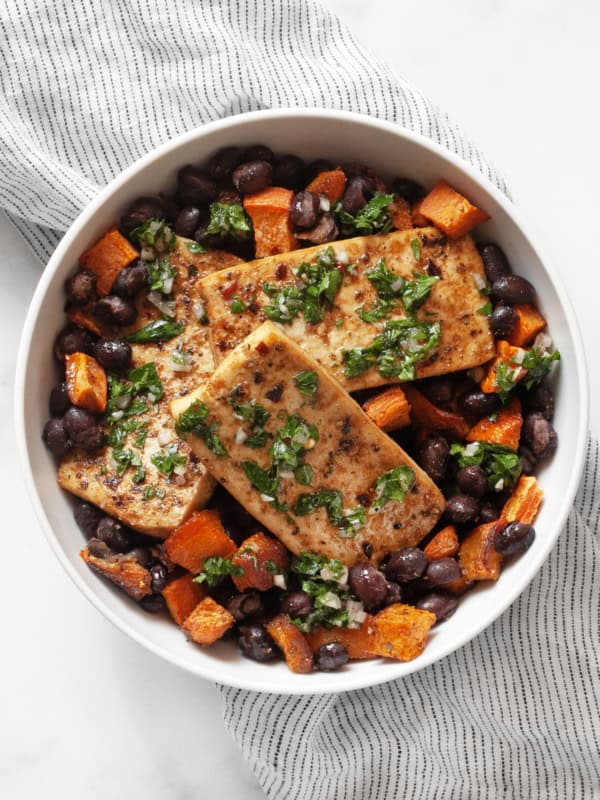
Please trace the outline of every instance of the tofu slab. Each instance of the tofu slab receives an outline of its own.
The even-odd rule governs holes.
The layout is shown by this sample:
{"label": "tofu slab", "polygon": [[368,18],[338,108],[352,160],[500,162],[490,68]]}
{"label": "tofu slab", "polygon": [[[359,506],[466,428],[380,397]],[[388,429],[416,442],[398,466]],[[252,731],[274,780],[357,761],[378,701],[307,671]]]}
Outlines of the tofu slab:
{"label": "tofu slab", "polygon": [[[189,250],[190,241],[178,237],[176,246],[171,253],[171,264],[177,271],[174,283],[175,317],[187,325],[180,336],[165,342],[132,345],[132,368],[153,361],[163,385],[164,396],[156,408],[144,416],[148,419],[148,434],[143,448],[137,450],[147,474],[144,483],[134,483],[134,470],[129,467],[121,478],[116,473],[109,446],[92,455],[76,449],[62,459],[58,471],[58,483],[64,489],[96,505],[134,529],[163,539],[196,509],[205,505],[214,490],[215,481],[185,443],[180,441],[178,452],[188,458],[185,484],[178,485],[174,477],[166,478],[151,461],[151,456],[164,445],[169,431],[172,441],[177,441],[169,405],[172,400],[185,395],[212,374],[215,367],[209,342],[207,326],[197,322],[195,305],[201,301],[198,288],[201,278],[213,270],[231,267],[241,261],[235,256],[218,250],[196,255]],[[158,310],[143,297],[137,300],[138,316],[135,324],[121,334],[133,331],[160,317]],[[172,369],[171,354],[178,346],[190,354],[190,372],[177,372]],[[124,448],[131,448],[135,434],[130,434],[125,441]],[[151,497],[144,497],[144,490],[152,486],[156,493]]]}
{"label": "tofu slab", "polygon": [[[376,563],[389,551],[401,546],[417,544],[432,528],[444,509],[444,497],[433,482],[399,446],[373,423],[336,380],[272,322],[266,322],[249,336],[221,362],[211,379],[189,397],[172,403],[172,411],[176,418],[195,400],[201,401],[210,410],[205,422],[214,425],[228,455],[217,455],[208,448],[204,439],[188,433],[187,442],[215,478],[255,517],[294,553],[312,551],[342,560],[347,566],[365,558],[364,546],[368,543],[372,546],[372,560]],[[288,415],[296,416],[318,428],[319,439],[304,457],[304,463],[313,468],[313,478],[311,486],[301,485],[291,473],[280,477],[278,502],[287,504],[288,512],[280,511],[248,481],[242,462],[253,461],[262,469],[268,470],[272,462],[269,452],[272,438],[260,450],[247,447],[242,434],[244,423],[235,417],[231,401],[232,390],[236,402],[247,404],[254,400],[271,414],[264,427],[271,435],[285,424]],[[344,509],[366,506],[365,524],[351,537],[340,535],[340,529],[331,523],[324,507],[302,517],[293,513],[293,508],[300,495],[323,490],[342,491]],[[402,503],[391,499],[377,512],[371,508],[375,482],[383,474],[400,465],[410,467],[416,480]],[[308,369],[317,374],[318,388],[314,397],[307,397],[298,390],[293,377]]]}
{"label": "tofu slab", "polygon": [[[355,310],[362,305],[370,308],[376,300],[376,289],[364,274],[382,258],[389,269],[406,279],[412,279],[416,269],[441,276],[417,314],[421,321],[440,320],[442,329],[441,340],[435,353],[417,366],[416,377],[421,378],[470,368],[484,363],[494,356],[494,344],[487,317],[477,312],[487,301],[478,288],[485,279],[482,261],[470,235],[451,242],[437,228],[420,228],[374,236],[360,237],[257,260],[207,276],[199,283],[209,318],[211,344],[217,364],[252,331],[267,319],[263,308],[272,302],[261,288],[265,282],[280,287],[297,284],[294,272],[302,262],[312,262],[327,246],[332,248],[341,264],[353,264],[353,270],[343,270],[344,279],[333,306],[318,324],[306,323],[301,313],[288,323],[282,323],[286,333],[333,375],[350,391],[392,383],[393,379],[381,376],[375,367],[353,378],[345,378],[341,353],[343,349],[368,346],[383,327],[383,322],[370,323],[362,321]],[[250,307],[245,313],[232,313],[230,309],[230,289]],[[401,319],[405,314],[401,306],[388,319]]]}

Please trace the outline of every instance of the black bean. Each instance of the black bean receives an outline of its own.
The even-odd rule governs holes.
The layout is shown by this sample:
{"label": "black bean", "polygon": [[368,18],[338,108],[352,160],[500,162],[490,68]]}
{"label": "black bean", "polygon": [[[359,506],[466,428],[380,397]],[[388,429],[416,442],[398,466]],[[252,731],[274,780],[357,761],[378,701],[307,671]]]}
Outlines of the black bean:
{"label": "black bean", "polygon": [[499,518],[500,512],[493,503],[487,501],[483,501],[480,506],[478,521],[483,524],[486,523],[491,522]]}
{"label": "black bean", "polygon": [[111,289],[111,293],[120,297],[129,298],[134,296],[148,285],[149,276],[147,267],[141,260],[132,265],[124,268],[118,274]]}
{"label": "black bean", "polygon": [[292,201],[290,211],[290,220],[292,225],[297,228],[310,228],[316,225],[318,219],[320,204],[319,196],[307,190],[302,190],[295,195]]}
{"label": "black bean", "polygon": [[131,365],[131,357],[132,353],[130,344],[124,340],[100,339],[95,343],[94,350],[94,355],[96,359],[105,369],[116,372],[122,372],[127,370]]}
{"label": "black bean", "polygon": [[78,526],[87,538],[95,537],[98,524],[104,513],[100,509],[93,505],[84,501],[77,501],[74,507],[73,512],[75,520]]}
{"label": "black bean", "polygon": [[102,427],[95,416],[85,409],[73,407],[66,412],[63,418],[64,427],[67,435],[74,445],[81,447],[85,450],[92,451],[96,450],[103,446],[104,442],[104,437]]}
{"label": "black bean", "polygon": [[388,580],[400,583],[406,583],[421,577],[427,568],[428,562],[426,555],[420,548],[412,547],[404,547],[391,553],[390,557],[384,568],[385,574]]}
{"label": "black bean", "polygon": [[482,468],[476,465],[472,465],[461,468],[457,472],[456,477],[456,481],[461,491],[476,498],[481,498],[487,492],[488,486],[487,478],[486,474]]}
{"label": "black bean", "polygon": [[87,542],[87,548],[90,554],[98,558],[105,559],[109,557],[113,554],[109,547],[105,543],[98,539],[93,537]]}
{"label": "black bean", "polygon": [[232,175],[232,181],[235,188],[242,194],[248,194],[257,192],[271,185],[272,179],[272,167],[269,162],[260,160],[241,163],[234,171]]}
{"label": "black bean", "polygon": [[152,592],[156,594],[162,591],[166,584],[168,575],[167,569],[163,563],[155,563],[150,567],[151,585]]}
{"label": "black bean", "polygon": [[179,171],[177,179],[177,197],[182,206],[200,206],[205,205],[211,202],[216,198],[218,191],[216,184],[210,177],[199,168],[188,164]]}
{"label": "black bean", "polygon": [[246,657],[259,662],[265,662],[271,660],[277,656],[277,649],[275,644],[264,626],[259,624],[252,624],[239,627],[239,644],[242,652]]}
{"label": "black bean", "polygon": [[96,275],[92,272],[88,270],[80,270],[68,279],[65,284],[65,288],[68,304],[78,306],[85,305],[91,302],[95,299],[96,291]]}
{"label": "black bean", "polygon": [[493,283],[500,278],[511,274],[511,269],[507,259],[504,253],[498,245],[491,243],[481,247],[481,256],[483,261],[486,274],[489,282]]}
{"label": "black bean", "polygon": [[525,445],[521,445],[518,450],[519,455],[523,472],[527,475],[532,475],[537,464],[537,459],[529,447]]}
{"label": "black bean", "polygon": [[497,393],[485,393],[481,391],[474,391],[466,394],[461,397],[459,403],[463,412],[471,416],[478,417],[488,416],[496,412],[500,407],[500,402]]}
{"label": "black bean", "polygon": [[94,312],[100,320],[111,326],[123,326],[131,323],[136,320],[137,314],[135,306],[130,300],[114,295],[107,295],[99,300],[94,307]]}
{"label": "black bean", "polygon": [[346,647],[339,642],[336,641],[323,644],[315,651],[314,658],[314,664],[315,668],[321,671],[333,671],[345,665],[348,661],[348,653]]}
{"label": "black bean", "polygon": [[527,411],[532,412],[539,412],[548,420],[552,421],[554,414],[554,398],[552,390],[544,383],[540,383],[534,387],[524,395],[524,405]]}
{"label": "black bean", "polygon": [[275,158],[272,150],[265,145],[261,144],[249,146],[244,152],[243,157],[243,162],[261,161],[265,161],[271,164],[273,163]]}
{"label": "black bean", "polygon": [[217,202],[225,204],[242,204],[242,198],[240,194],[236,191],[232,189],[220,190],[217,198]]}
{"label": "black bean", "polygon": [[401,602],[402,598],[402,590],[400,586],[396,583],[391,581],[387,581],[386,585],[387,589],[384,604],[386,606]]}
{"label": "black bean", "polygon": [[357,176],[349,180],[342,198],[342,207],[348,213],[354,216],[365,206],[373,192],[373,182],[368,178],[364,176]]}
{"label": "black bean", "polygon": [[62,456],[71,449],[72,445],[62,419],[54,418],[47,421],[44,427],[42,436],[43,440],[50,451],[54,456],[58,457]]}
{"label": "black bean", "polygon": [[49,401],[49,408],[50,414],[54,417],[58,417],[64,415],[71,405],[66,382],[62,382],[53,387],[50,394]]}
{"label": "black bean", "polygon": [[119,228],[128,237],[134,229],[152,219],[168,219],[169,215],[169,209],[164,197],[160,195],[156,195],[137,198],[131,205],[126,213],[121,219]]}
{"label": "black bean", "polygon": [[501,339],[509,339],[514,332],[514,328],[518,320],[518,314],[512,306],[500,304],[496,306],[489,318],[490,327],[494,336]]}
{"label": "black bean", "polygon": [[305,164],[299,157],[289,154],[283,156],[276,160],[273,169],[273,185],[280,186],[290,189],[298,189],[304,184]]}
{"label": "black bean", "polygon": [[479,510],[479,503],[475,498],[465,494],[458,494],[448,499],[445,511],[446,518],[452,523],[457,524],[464,524],[470,522],[475,521],[478,516]]}
{"label": "black bean", "polygon": [[318,159],[311,162],[307,165],[305,179],[307,184],[311,182],[319,173],[333,169],[333,163],[326,159]]}
{"label": "black bean", "polygon": [[121,522],[109,516],[103,516],[99,521],[96,530],[96,537],[107,544],[113,551],[123,553],[132,547],[131,532]]}
{"label": "black bean", "polygon": [[55,341],[54,350],[55,356],[58,361],[62,362],[65,356],[77,352],[85,353],[91,356],[93,347],[93,338],[89,332],[73,325],[68,325],[59,333]]}
{"label": "black bean", "polygon": [[127,554],[128,557],[134,560],[141,566],[146,569],[150,568],[153,562],[152,556],[150,552],[146,547],[139,546],[130,550]]}
{"label": "black bean", "polygon": [[200,208],[190,206],[185,206],[178,214],[175,224],[175,232],[177,235],[189,238],[193,238],[194,233],[200,224],[201,216]]}
{"label": "black bean", "polygon": [[320,220],[314,228],[296,233],[297,238],[304,241],[308,241],[314,244],[321,244],[335,240],[338,235],[338,227],[333,213],[327,212],[322,215]]}
{"label": "black bean", "polygon": [[492,293],[498,300],[502,300],[510,304],[521,304],[532,303],[535,298],[535,290],[532,284],[527,280],[521,276],[513,275],[507,275],[499,278],[492,283]]}
{"label": "black bean", "polygon": [[166,604],[164,598],[161,594],[151,594],[144,597],[139,601],[139,605],[148,613],[159,613],[166,609]]}
{"label": "black bean", "polygon": [[421,384],[421,388],[431,402],[435,405],[443,405],[448,403],[452,400],[453,394],[453,387],[451,379],[446,376],[441,376],[428,379]]}
{"label": "black bean", "polygon": [[386,578],[383,573],[378,570],[368,562],[361,562],[356,564],[350,569],[349,576],[349,583],[351,588],[354,593],[363,603],[367,610],[372,610],[382,605],[386,599],[387,591],[387,583]]}
{"label": "black bean", "polygon": [[420,465],[434,481],[440,481],[444,476],[448,462],[449,452],[449,445],[445,438],[441,436],[431,436],[423,442],[418,449],[417,460]]}
{"label": "black bean", "polygon": [[555,430],[550,421],[546,419],[542,413],[535,412],[525,417],[523,425],[522,437],[534,455],[539,460],[543,460],[551,456],[557,448],[557,435]]}
{"label": "black bean", "polygon": [[418,600],[416,604],[416,608],[429,611],[435,614],[436,618],[436,625],[448,619],[455,612],[459,602],[458,597],[448,592],[431,592]]}
{"label": "black bean", "polygon": [[535,537],[535,531],[532,525],[518,522],[512,522],[499,529],[495,534],[494,546],[496,551],[504,555],[511,555],[523,552],[529,548],[533,542]]}
{"label": "black bean", "polygon": [[209,176],[214,180],[221,183],[227,180],[235,167],[240,161],[243,153],[239,147],[229,146],[220,149],[210,157],[206,164],[206,170]]}
{"label": "black bean", "polygon": [[250,590],[233,596],[227,604],[227,609],[232,615],[237,622],[248,618],[260,616],[264,611],[260,594],[254,590]]}
{"label": "black bean", "polygon": [[291,592],[285,595],[281,601],[281,611],[287,614],[293,619],[297,618],[302,619],[306,618],[313,610],[314,606],[311,596],[306,592],[299,590],[300,591]]}
{"label": "black bean", "polygon": [[425,574],[427,579],[435,585],[444,585],[452,582],[458,579],[462,576],[462,570],[459,564],[454,558],[446,557],[431,562],[428,566]]}
{"label": "black bean", "polygon": [[394,180],[392,186],[394,192],[407,201],[411,205],[416,202],[425,195],[425,191],[419,183],[410,179],[401,177]]}

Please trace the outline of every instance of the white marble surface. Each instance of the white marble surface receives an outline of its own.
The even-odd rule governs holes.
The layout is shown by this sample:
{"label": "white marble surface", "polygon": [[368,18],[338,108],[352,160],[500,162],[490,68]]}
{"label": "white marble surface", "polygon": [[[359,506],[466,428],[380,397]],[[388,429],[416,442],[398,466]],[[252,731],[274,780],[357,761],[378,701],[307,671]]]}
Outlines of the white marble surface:
{"label": "white marble surface", "polygon": [[[0,562],[1,657],[0,662],[0,795],[7,800],[29,800],[36,797],[99,800],[126,797],[165,800],[199,797],[209,788],[212,796],[251,799],[263,796],[222,726],[218,699],[212,686],[159,661],[112,628],[79,594],[54,559],[36,523],[17,469],[12,424],[12,387],[17,343],[22,321],[39,272],[25,246],[10,227],[0,221],[3,284],[0,417],[0,484],[3,496],[3,556]],[[600,115],[596,101],[599,64],[596,37],[600,24],[600,6],[593,0],[500,0],[430,0],[428,4],[374,0],[326,0],[365,44],[447,110],[489,154],[509,179],[515,199],[526,211],[546,241],[568,287],[587,340],[596,344],[598,333],[596,288],[600,288],[594,229],[600,214],[600,163],[596,154],[600,137]],[[599,428],[600,361],[591,346],[592,420]],[[569,223],[592,220],[588,236],[575,236]]]}

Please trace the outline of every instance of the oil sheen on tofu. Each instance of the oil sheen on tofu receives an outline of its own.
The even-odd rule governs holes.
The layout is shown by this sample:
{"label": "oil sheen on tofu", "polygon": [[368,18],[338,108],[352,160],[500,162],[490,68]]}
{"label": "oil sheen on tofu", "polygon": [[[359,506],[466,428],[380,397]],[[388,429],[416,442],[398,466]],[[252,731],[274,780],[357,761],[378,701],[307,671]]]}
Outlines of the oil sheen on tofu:
{"label": "oil sheen on tofu", "polygon": [[445,506],[443,495],[431,480],[405,452],[366,416],[360,407],[330,375],[277,326],[268,321],[250,335],[221,362],[210,380],[188,397],[173,402],[171,407],[179,430],[205,466],[245,508],[294,553],[315,551],[350,565],[366,557],[378,562],[385,553],[402,546],[417,544],[438,520]]}

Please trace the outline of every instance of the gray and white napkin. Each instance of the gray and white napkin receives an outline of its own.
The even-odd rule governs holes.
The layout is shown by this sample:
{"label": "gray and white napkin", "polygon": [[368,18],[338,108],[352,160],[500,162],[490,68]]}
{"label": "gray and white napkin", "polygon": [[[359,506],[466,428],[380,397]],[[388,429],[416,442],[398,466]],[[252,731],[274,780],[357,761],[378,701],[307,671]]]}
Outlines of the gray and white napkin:
{"label": "gray and white napkin", "polygon": [[[390,120],[434,139],[472,164],[505,192],[505,184],[479,150],[432,103],[368,54],[334,16],[308,0],[201,0],[4,0],[0,9],[0,205],[43,263],[79,212],[109,180],[144,153],[180,133],[205,122],[246,111],[282,107],[322,107],[357,111]],[[288,800],[497,799],[600,797],[600,658],[598,580],[600,576],[599,514],[599,446],[591,441],[584,479],[566,530],[529,589],[491,627],[457,653],[405,679],[367,690],[323,697],[279,697],[220,687],[226,724],[268,797]]]}

